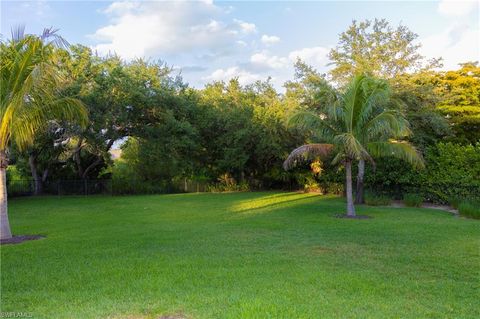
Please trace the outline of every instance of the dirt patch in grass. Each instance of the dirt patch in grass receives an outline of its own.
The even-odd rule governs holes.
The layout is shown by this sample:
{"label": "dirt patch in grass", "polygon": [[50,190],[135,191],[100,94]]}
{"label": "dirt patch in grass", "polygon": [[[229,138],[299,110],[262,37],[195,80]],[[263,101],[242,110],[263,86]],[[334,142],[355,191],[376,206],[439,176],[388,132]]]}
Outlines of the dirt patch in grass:
{"label": "dirt patch in grass", "polygon": [[358,219],[362,220],[365,219],[369,219],[373,218],[373,217],[366,215],[362,215],[350,216],[346,214],[337,214],[333,217],[337,218],[354,219]]}
{"label": "dirt patch in grass", "polygon": [[6,239],[1,239],[0,242],[1,245],[13,244],[17,244],[21,243],[25,241],[42,239],[46,237],[42,235],[19,235],[17,236],[13,236],[12,238]]}

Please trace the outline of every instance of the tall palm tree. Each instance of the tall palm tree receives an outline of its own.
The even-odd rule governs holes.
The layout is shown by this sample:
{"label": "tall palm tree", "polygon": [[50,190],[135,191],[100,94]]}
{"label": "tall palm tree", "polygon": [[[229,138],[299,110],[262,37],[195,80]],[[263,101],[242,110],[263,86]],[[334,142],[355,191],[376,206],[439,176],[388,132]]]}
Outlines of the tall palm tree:
{"label": "tall palm tree", "polygon": [[87,111],[81,102],[73,98],[61,96],[57,90],[62,78],[54,59],[57,47],[66,46],[66,41],[56,34],[56,30],[47,29],[39,36],[25,34],[22,27],[12,31],[12,39],[0,42],[0,78],[1,82],[0,91],[0,239],[7,239],[12,237],[8,217],[7,206],[6,171],[8,164],[8,149],[13,142],[21,151],[33,144],[36,131],[47,123],[48,119],[78,120],[80,124],[85,124],[87,120]]}
{"label": "tall palm tree", "polygon": [[388,110],[383,107],[390,97],[390,91],[386,82],[363,75],[358,75],[351,81],[342,94],[337,94],[335,98],[331,99],[331,103],[323,108],[324,112],[320,114],[316,114],[306,111],[297,113],[290,119],[290,123],[313,132],[315,137],[327,142],[323,144],[309,144],[299,147],[290,154],[284,163],[284,168],[289,169],[306,158],[320,156],[333,152],[336,154],[333,160],[332,164],[342,163],[345,167],[346,177],[347,215],[352,217],[356,215],[353,201],[352,180],[352,162],[357,161],[369,161],[374,164],[373,156],[395,155],[419,166],[423,166],[423,160],[415,148],[408,143],[399,139],[408,133],[408,123],[402,114],[395,110]]}
{"label": "tall palm tree", "polygon": [[[372,113],[372,117],[380,116],[387,120],[381,131],[371,134],[369,129],[360,130],[359,138],[362,145],[365,145],[368,152],[372,157],[383,157],[392,156],[403,160],[415,167],[424,167],[423,159],[412,145],[401,139],[403,139],[411,134],[408,121],[398,110],[398,101],[391,97],[391,91],[390,87],[386,81],[370,79],[370,88],[367,87],[367,95],[375,95],[371,102]],[[357,182],[355,196],[355,204],[364,204],[364,185],[365,163],[368,158],[360,157],[358,160],[358,169]],[[388,108],[395,105],[394,109]]]}

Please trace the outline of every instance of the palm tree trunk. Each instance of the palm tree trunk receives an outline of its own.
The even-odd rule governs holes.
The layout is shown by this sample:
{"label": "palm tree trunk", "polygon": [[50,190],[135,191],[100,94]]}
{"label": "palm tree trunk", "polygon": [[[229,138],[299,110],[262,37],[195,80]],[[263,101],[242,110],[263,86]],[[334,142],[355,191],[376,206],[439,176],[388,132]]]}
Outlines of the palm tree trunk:
{"label": "palm tree trunk", "polygon": [[7,239],[12,238],[8,216],[7,196],[6,173],[6,169],[8,165],[8,160],[6,155],[4,151],[0,151],[0,239]]}
{"label": "palm tree trunk", "polygon": [[41,195],[43,191],[43,181],[38,172],[37,168],[36,157],[34,154],[30,154],[29,157],[29,164],[31,172],[32,177],[34,181],[34,195]]}
{"label": "palm tree trunk", "polygon": [[345,163],[346,175],[346,187],[347,207],[347,216],[351,216],[352,217],[356,216],[355,211],[354,203],[353,203],[352,182],[352,162],[349,158]]}
{"label": "palm tree trunk", "polygon": [[355,204],[364,204],[364,181],[365,165],[365,161],[364,159],[360,159],[358,163],[358,173],[357,178],[356,189]]}

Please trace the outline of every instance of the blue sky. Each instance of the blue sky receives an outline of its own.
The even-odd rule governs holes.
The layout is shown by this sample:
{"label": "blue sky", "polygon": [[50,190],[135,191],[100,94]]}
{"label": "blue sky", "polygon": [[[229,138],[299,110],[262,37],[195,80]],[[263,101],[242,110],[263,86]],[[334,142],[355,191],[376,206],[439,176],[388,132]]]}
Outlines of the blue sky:
{"label": "blue sky", "polygon": [[293,76],[293,62],[298,56],[324,73],[328,70],[326,53],[338,42],[338,35],[348,27],[352,20],[385,18],[393,25],[404,24],[419,35],[419,40],[423,45],[421,53],[428,58],[442,56],[444,60],[444,69],[455,69],[458,63],[480,59],[480,47],[479,6],[477,1],[373,1],[335,2],[321,1],[299,2],[277,1],[244,1],[240,2],[214,1],[116,1],[1,1],[1,32],[3,37],[8,37],[13,26],[25,25],[28,33],[39,33],[45,27],[54,26],[71,43],[80,43],[95,49],[100,55],[115,51],[127,60],[137,57],[161,59],[181,71],[185,80],[198,88],[213,80],[226,80],[235,76],[244,84],[271,76],[274,84],[278,87]]}

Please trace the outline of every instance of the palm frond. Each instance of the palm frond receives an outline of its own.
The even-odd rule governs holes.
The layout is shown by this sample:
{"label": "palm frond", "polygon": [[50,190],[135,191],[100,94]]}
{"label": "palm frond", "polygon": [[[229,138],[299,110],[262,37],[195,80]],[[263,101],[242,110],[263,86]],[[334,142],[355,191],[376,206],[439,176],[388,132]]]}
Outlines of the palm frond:
{"label": "palm frond", "polygon": [[11,36],[13,41],[19,41],[24,38],[25,32],[25,25],[20,25],[11,29]]}
{"label": "palm frond", "polygon": [[365,99],[358,109],[360,109],[355,119],[355,128],[360,131],[365,124],[374,114],[383,109],[384,105],[389,101],[391,95],[391,91],[389,86],[387,82],[383,80],[379,80],[371,78],[365,78],[362,84],[362,88],[364,92],[364,99]]}
{"label": "palm frond", "polygon": [[422,156],[420,152],[413,146],[409,142],[403,141],[390,140],[386,142],[372,142],[367,144],[366,147],[368,151],[371,155],[375,157],[379,157],[392,156],[403,160],[409,163],[413,166],[417,168],[424,168],[425,164]]}
{"label": "palm frond", "polygon": [[364,98],[362,88],[362,82],[366,77],[363,75],[356,75],[352,80],[347,87],[343,95],[342,106],[344,110],[344,121],[346,132],[352,132],[353,130],[355,118],[360,110],[359,105],[361,105]]}
{"label": "palm frond", "polygon": [[410,135],[411,133],[408,122],[403,116],[402,114],[395,110],[386,110],[372,118],[364,125],[363,130],[364,137],[368,140],[374,140],[379,138],[385,136],[392,138],[400,138],[405,137]]}
{"label": "palm frond", "polygon": [[57,48],[63,48],[67,49],[70,45],[67,40],[58,34],[59,29],[55,29],[52,27],[48,28],[45,28],[40,36],[41,40],[54,44]]}
{"label": "palm frond", "polygon": [[292,151],[284,162],[283,167],[286,171],[294,167],[299,163],[316,158],[317,157],[324,158],[328,156],[332,151],[335,145],[329,144],[307,144],[299,147]]}
{"label": "palm frond", "polygon": [[315,132],[315,135],[324,140],[329,141],[337,134],[337,129],[333,125],[332,121],[328,121],[326,118],[322,118],[314,113],[307,111],[301,111],[303,112],[298,112],[288,119],[288,126],[294,126],[300,129]]}
{"label": "palm frond", "polygon": [[[23,149],[32,143],[36,132],[50,120],[58,119],[77,122],[82,125],[86,125],[87,117],[86,109],[80,101],[71,98],[61,97],[57,88],[62,80],[61,75],[53,60],[55,49],[63,41],[53,28],[45,29],[41,36],[25,35],[23,27],[12,31],[12,39],[7,42],[1,41],[1,76],[2,84],[0,90],[0,150],[5,150],[11,140],[17,144],[19,148]],[[46,42],[49,37],[52,41]]]}

